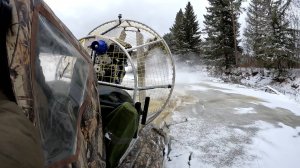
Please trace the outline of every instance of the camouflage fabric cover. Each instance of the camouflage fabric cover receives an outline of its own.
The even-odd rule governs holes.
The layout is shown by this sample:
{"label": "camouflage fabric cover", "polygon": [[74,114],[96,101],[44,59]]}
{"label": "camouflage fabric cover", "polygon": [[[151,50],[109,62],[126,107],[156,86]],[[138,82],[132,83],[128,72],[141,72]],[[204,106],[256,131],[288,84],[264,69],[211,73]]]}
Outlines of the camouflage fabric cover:
{"label": "camouflage fabric cover", "polygon": [[36,32],[34,29],[37,23],[37,16],[41,11],[47,14],[46,18],[55,22],[57,26],[71,42],[74,47],[78,50],[90,65],[89,70],[87,84],[87,90],[85,98],[87,99],[83,105],[85,110],[81,113],[84,114],[78,118],[81,119],[77,125],[81,131],[78,132],[78,141],[76,149],[76,155],[66,160],[63,160],[59,163],[52,165],[52,167],[63,167],[69,164],[68,167],[90,167],[105,168],[105,152],[103,142],[102,122],[97,91],[96,88],[96,81],[92,65],[89,56],[81,46],[73,35],[59,19],[54,14],[44,2],[40,0],[9,0],[12,7],[12,13],[13,17],[11,26],[7,36],[7,42],[6,42],[8,57],[8,63],[10,70],[10,75],[12,82],[13,88],[18,105],[29,119],[36,125],[38,111],[35,111],[34,104],[39,103],[39,101],[34,98],[35,88],[32,87],[32,82],[34,75],[32,70],[34,66],[35,47],[33,43],[35,42]]}
{"label": "camouflage fabric cover", "polygon": [[162,130],[151,124],[149,124],[141,131],[137,140],[133,147],[125,158],[119,166],[119,168],[161,168],[164,166],[165,150],[166,145],[168,141],[167,140],[167,134]]}
{"label": "camouflage fabric cover", "polygon": [[32,95],[32,90],[30,82],[30,74],[28,73],[30,69],[30,51],[31,29],[31,25],[33,10],[33,2],[24,0],[11,0],[10,3],[12,7],[12,25],[8,33],[6,45],[7,45],[8,63],[11,72],[10,76],[12,81],[13,89],[17,100],[17,104],[21,107],[28,118],[32,121],[34,120],[34,113],[32,108],[33,104]]}

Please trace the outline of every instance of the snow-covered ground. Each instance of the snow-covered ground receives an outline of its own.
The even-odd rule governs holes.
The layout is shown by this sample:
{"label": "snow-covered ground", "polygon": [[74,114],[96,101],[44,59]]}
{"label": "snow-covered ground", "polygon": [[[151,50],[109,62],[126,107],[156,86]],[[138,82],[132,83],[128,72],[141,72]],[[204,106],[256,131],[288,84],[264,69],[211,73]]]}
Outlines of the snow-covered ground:
{"label": "snow-covered ground", "polygon": [[[288,77],[282,77],[278,79],[276,70],[270,70],[259,68],[238,68],[237,70],[236,68],[232,75],[228,76],[222,76],[223,80],[230,82],[240,83],[241,84],[249,87],[265,89],[265,86],[270,86],[275,89],[282,94],[283,94],[299,102],[300,102],[300,69],[288,70],[288,72],[284,75]],[[277,79],[282,81],[278,82],[273,79]]]}
{"label": "snow-covered ground", "polygon": [[285,167],[290,168],[296,168],[300,167],[300,159],[298,159],[300,152],[300,103],[284,95],[269,93],[256,89],[234,84],[227,84],[217,79],[209,77],[205,72],[194,69],[179,69],[177,72],[177,80],[173,98],[180,102],[172,115],[171,120],[167,122],[170,132],[171,139],[165,166],[167,168],[217,168],[221,167],[240,168],[281,168]]}

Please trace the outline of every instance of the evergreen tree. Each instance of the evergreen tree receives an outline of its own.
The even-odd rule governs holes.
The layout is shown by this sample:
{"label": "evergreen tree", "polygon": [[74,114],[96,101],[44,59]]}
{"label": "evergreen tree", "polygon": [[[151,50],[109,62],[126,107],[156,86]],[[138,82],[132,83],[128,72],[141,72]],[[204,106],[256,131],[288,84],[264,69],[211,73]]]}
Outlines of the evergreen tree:
{"label": "evergreen tree", "polygon": [[269,9],[268,0],[251,0],[251,1],[248,8],[246,21],[247,25],[245,30],[244,33],[246,45],[246,49],[249,55],[254,56],[260,60],[262,61],[267,57],[266,48],[265,46],[268,45],[268,41],[272,34],[271,33],[271,22],[269,18],[269,14],[268,9]]}
{"label": "evergreen tree", "polygon": [[172,51],[171,47],[175,46],[174,45],[173,42],[173,38],[171,33],[170,32],[165,34],[164,33],[163,38],[170,48]]}
{"label": "evergreen tree", "polygon": [[227,70],[230,67],[236,65],[236,55],[239,48],[238,46],[238,42],[237,38],[239,34],[238,30],[239,26],[237,19],[239,13],[241,2],[240,0],[235,1],[231,0],[208,0],[211,6],[207,8],[207,14],[203,16],[205,19],[204,23],[205,25],[205,29],[207,36],[204,48],[207,58],[214,60],[216,65],[225,66]]}
{"label": "evergreen tree", "polygon": [[247,27],[244,34],[246,38],[246,46],[248,46],[249,52],[259,60],[265,67],[272,68],[276,68],[282,72],[285,67],[287,67],[294,54],[294,41],[291,29],[289,29],[289,23],[286,17],[286,11],[291,1],[273,0],[252,0],[249,7],[247,15]]}
{"label": "evergreen tree", "polygon": [[170,29],[170,35],[168,35],[170,47],[172,51],[176,54],[185,54],[191,52],[195,53],[199,53],[200,49],[200,44],[201,42],[199,28],[199,24],[198,22],[192,6],[190,2],[187,3],[184,14],[181,8],[178,13],[176,15],[175,22],[171,28]]}
{"label": "evergreen tree", "polygon": [[190,2],[189,1],[185,8],[184,16],[184,20],[183,24],[184,26],[184,37],[183,41],[184,43],[182,47],[187,51],[190,52],[198,53],[200,49],[200,41],[201,43],[199,28],[199,24],[197,20],[197,18],[195,14],[192,6]]}
{"label": "evergreen tree", "polygon": [[178,13],[176,15],[175,22],[171,28],[170,29],[171,34],[169,36],[171,43],[170,41],[171,46],[171,50],[176,54],[180,54],[184,53],[183,47],[184,41],[183,43],[184,37],[184,15],[182,11],[182,9],[180,9]]}
{"label": "evergreen tree", "polygon": [[290,31],[289,30],[289,22],[286,18],[287,13],[286,12],[291,1],[275,0],[270,2],[270,11],[269,15],[271,20],[272,34],[270,37],[269,42],[270,43],[267,47],[268,60],[273,66],[274,67],[279,70],[279,75],[281,75],[282,71],[286,68],[288,63],[292,58],[294,54],[294,52],[293,39]]}

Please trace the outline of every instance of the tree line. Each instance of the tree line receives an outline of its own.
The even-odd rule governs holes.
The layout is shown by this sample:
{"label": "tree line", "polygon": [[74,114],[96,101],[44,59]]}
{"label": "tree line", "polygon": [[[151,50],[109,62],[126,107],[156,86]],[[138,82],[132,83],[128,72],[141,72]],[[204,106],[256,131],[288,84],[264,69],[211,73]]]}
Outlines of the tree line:
{"label": "tree line", "polygon": [[[199,55],[199,59],[205,59],[207,63],[227,69],[240,66],[248,60],[253,60],[257,63],[254,66],[270,68],[274,68],[280,71],[299,66],[300,57],[299,50],[300,38],[299,19],[297,15],[297,10],[300,5],[299,0],[250,0],[247,10],[247,16],[244,24],[246,28],[244,30],[240,30],[240,23],[237,21],[244,9],[241,7],[243,0],[209,0],[209,6],[204,17],[204,29],[200,31],[199,24],[192,5],[189,1],[184,10],[180,9],[176,15],[175,21],[171,28],[169,33],[165,34],[164,38],[169,45],[172,52],[181,57],[187,57],[191,53]],[[243,31],[243,39],[240,38],[240,31]],[[200,35],[204,36],[202,41]]]}

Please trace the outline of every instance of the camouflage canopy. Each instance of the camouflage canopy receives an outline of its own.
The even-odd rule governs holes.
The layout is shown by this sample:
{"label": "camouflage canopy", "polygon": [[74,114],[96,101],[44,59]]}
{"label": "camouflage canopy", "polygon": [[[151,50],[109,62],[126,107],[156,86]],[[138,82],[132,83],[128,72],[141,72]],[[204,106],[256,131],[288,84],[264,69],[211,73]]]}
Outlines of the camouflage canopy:
{"label": "camouflage canopy", "polygon": [[[10,4],[12,8],[12,20],[6,43],[7,49],[8,65],[13,88],[17,103],[23,110],[26,115],[40,131],[41,138],[47,167],[62,167],[68,165],[77,165],[77,167],[105,167],[101,117],[98,96],[96,88],[97,85],[92,64],[89,56],[69,30],[66,27],[54,14],[44,2],[39,0],[11,0]],[[64,65],[64,71],[60,74],[55,74],[58,65]]]}
{"label": "camouflage canopy", "polygon": [[[11,81],[13,93],[17,103],[27,117],[39,131],[45,160],[45,167],[85,167],[102,168],[106,167],[105,149],[103,140],[102,119],[97,88],[97,79],[90,56],[73,35],[42,0],[8,0],[12,10],[12,20],[6,38],[7,64]],[[140,134],[140,136],[130,152],[119,166],[124,167],[132,167],[136,166],[151,167],[161,167],[164,155],[165,135],[161,133],[151,126],[147,126]],[[173,88],[175,74],[172,69],[167,68],[168,75],[164,83],[157,86],[159,91],[161,85],[166,86],[165,95],[158,91],[154,92],[157,99],[162,98],[156,95],[161,94],[163,101],[169,100]],[[156,39],[148,39],[157,41],[147,41],[148,50],[148,54],[156,49],[169,55],[169,50],[162,38]],[[149,117],[148,123],[156,117],[167,104],[161,102]],[[143,31],[150,31],[150,34],[155,35],[157,34],[151,30],[141,29]],[[139,86],[140,93],[144,93],[142,88],[147,86]],[[172,58],[168,58],[167,61],[172,64]],[[136,49],[132,48],[132,52],[140,52]],[[139,45],[144,48],[140,41],[135,46]],[[134,47],[128,40],[127,43]],[[124,49],[128,48],[124,43]],[[133,96],[141,100],[143,98]],[[157,141],[157,145],[152,143]],[[123,43],[117,40],[118,43]],[[163,63],[158,64],[163,66]]]}

